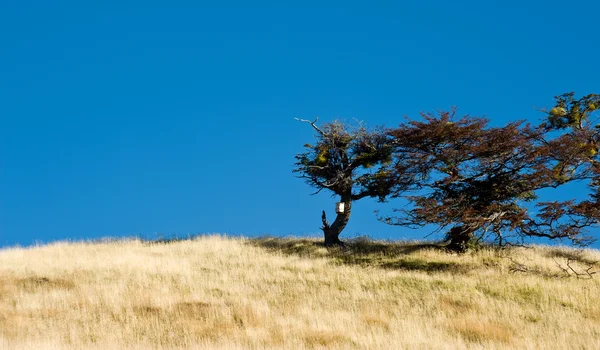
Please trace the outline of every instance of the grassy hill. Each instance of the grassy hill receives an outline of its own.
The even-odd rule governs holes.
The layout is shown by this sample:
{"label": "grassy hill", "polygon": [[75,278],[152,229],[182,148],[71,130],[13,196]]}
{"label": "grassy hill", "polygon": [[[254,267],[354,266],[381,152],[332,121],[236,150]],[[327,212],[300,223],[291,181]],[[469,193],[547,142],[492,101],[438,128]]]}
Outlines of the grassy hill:
{"label": "grassy hill", "polygon": [[328,250],[310,239],[250,239],[208,236],[186,241],[153,243],[135,240],[100,243],[59,243],[32,248],[0,250],[0,348],[278,348],[371,348],[375,349],[424,348],[600,348],[600,273],[593,279],[584,271],[597,272],[600,252],[538,246],[505,250],[485,249],[463,255],[452,255],[439,250],[436,246],[419,243],[390,243],[355,240],[345,249]]}

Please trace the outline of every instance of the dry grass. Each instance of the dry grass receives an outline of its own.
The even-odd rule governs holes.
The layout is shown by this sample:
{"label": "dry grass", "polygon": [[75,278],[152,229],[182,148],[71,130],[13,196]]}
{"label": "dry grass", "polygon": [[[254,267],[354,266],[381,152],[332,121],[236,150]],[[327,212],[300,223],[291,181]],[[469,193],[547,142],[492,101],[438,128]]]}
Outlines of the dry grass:
{"label": "dry grass", "polygon": [[[600,275],[594,279],[550,277],[565,274],[556,264],[570,259],[582,263],[600,260],[599,251],[575,252],[565,248],[539,247],[506,251],[486,249],[460,256],[444,253],[434,246],[414,243],[395,244],[357,240],[343,250],[328,250],[309,239],[248,239],[207,236],[188,241],[149,243],[135,240],[109,243],[60,243],[27,249],[0,249],[0,348],[99,348],[282,348],[305,349],[332,348],[412,349],[449,348],[589,348],[600,349]],[[523,263],[529,272],[511,272],[516,262]]]}

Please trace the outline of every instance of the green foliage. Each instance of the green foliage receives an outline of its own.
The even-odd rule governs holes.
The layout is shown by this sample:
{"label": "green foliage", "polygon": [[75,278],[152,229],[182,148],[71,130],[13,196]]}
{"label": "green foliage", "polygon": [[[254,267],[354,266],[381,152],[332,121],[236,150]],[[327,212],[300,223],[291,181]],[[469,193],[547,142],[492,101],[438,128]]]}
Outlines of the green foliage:
{"label": "green foliage", "polygon": [[554,129],[577,128],[583,128],[585,122],[589,120],[590,115],[600,107],[600,95],[596,94],[589,94],[576,100],[574,92],[570,92],[555,97],[556,102],[555,106],[548,111],[548,127]]}

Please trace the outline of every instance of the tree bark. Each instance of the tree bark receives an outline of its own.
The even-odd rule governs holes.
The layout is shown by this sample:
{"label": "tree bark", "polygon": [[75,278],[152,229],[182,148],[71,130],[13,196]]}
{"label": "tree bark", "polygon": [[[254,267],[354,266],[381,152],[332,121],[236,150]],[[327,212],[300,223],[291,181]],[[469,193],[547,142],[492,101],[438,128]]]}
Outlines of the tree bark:
{"label": "tree bark", "polygon": [[460,253],[463,253],[467,251],[469,247],[469,243],[474,237],[474,231],[468,227],[462,226],[456,226],[451,229],[447,234],[450,242],[446,247],[446,249]]}
{"label": "tree bark", "polygon": [[337,213],[336,219],[330,226],[328,222],[327,223],[326,214],[323,210],[322,217],[323,225],[322,229],[324,234],[324,244],[327,246],[343,246],[344,244],[339,238],[340,234],[346,226],[349,220],[351,213],[352,200],[350,195],[342,196],[341,201],[345,204],[344,213]]}

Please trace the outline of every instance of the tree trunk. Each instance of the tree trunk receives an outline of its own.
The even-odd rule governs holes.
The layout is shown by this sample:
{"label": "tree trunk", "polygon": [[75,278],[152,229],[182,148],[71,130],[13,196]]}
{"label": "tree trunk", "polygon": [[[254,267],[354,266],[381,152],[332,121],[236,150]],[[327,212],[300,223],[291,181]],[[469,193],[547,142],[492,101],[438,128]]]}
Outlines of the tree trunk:
{"label": "tree trunk", "polygon": [[446,249],[457,252],[462,253],[466,252],[469,247],[469,243],[474,237],[474,231],[468,227],[462,226],[456,226],[451,229],[447,234],[450,242],[446,247]]}
{"label": "tree trunk", "polygon": [[327,223],[326,214],[323,210],[322,217],[323,225],[322,229],[324,234],[324,244],[327,246],[343,246],[344,244],[339,238],[340,234],[346,226],[349,220],[351,214],[351,210],[352,202],[350,195],[346,196],[342,196],[341,201],[345,204],[344,213],[337,213],[336,219],[330,226],[328,222]]}

